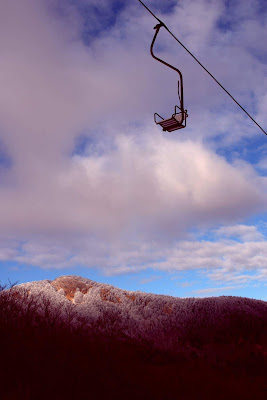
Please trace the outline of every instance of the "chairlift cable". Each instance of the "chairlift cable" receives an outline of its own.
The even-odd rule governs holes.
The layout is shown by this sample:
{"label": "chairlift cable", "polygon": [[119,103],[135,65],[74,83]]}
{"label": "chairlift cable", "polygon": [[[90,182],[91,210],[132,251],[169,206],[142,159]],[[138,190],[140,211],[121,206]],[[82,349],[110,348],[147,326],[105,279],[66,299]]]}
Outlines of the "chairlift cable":
{"label": "chairlift cable", "polygon": [[138,0],[148,11],[153,17],[159,21],[162,25],[171,35],[194,59],[210,76],[231,98],[246,114],[262,131],[266,136],[267,134],[267,133],[254,119],[239,103],[223,86],[205,67],[182,43],[168,28],[148,7],[140,0]]}

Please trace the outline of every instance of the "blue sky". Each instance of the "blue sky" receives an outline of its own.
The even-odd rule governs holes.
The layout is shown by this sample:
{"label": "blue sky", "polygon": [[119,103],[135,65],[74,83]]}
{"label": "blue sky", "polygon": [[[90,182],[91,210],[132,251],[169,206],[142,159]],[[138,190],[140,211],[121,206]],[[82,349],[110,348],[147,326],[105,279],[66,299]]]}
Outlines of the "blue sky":
{"label": "blue sky", "polygon": [[[179,67],[184,77],[185,103],[189,116],[186,129],[169,134],[164,133],[153,123],[153,112],[168,117],[177,103],[177,76],[151,58],[149,48],[154,32],[155,19],[136,1],[90,0],[11,0],[0,5],[1,76],[0,113],[0,277],[2,284],[8,280],[23,282],[74,274],[127,289],[187,297],[234,295],[267,300],[267,138],[165,30],[160,32],[155,51],[163,58]],[[172,0],[168,1],[146,0],[147,4],[266,130],[267,86],[267,48],[263,39],[267,32],[267,10],[265,2],[254,0],[228,2],[223,0]]]}

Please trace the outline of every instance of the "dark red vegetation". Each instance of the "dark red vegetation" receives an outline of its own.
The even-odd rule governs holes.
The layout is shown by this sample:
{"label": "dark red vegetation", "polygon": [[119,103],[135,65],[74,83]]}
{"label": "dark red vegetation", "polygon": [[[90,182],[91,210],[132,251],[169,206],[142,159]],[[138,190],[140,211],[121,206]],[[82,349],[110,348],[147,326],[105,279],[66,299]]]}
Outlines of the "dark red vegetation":
{"label": "dark red vegetation", "polygon": [[[111,288],[106,285],[105,292],[101,286],[99,309],[103,311],[96,317],[88,320],[76,304],[64,298],[64,302],[53,301],[43,292],[33,294],[26,288],[18,290],[19,286],[0,293],[0,341],[1,363],[0,377],[1,385],[0,398],[4,400],[71,399],[87,400],[92,399],[140,399],[155,400],[226,399],[259,400],[267,398],[267,306],[266,302],[242,298],[182,299],[167,298],[168,304],[161,308],[164,318],[160,324],[155,323],[149,331],[144,332],[144,322],[140,316],[136,327],[132,321],[134,315],[121,300],[116,303],[124,310],[124,314],[114,313],[114,308],[106,308]],[[171,312],[179,300],[188,300],[180,311],[183,315],[183,325]],[[148,306],[148,296],[139,294],[138,310]],[[138,294],[128,293],[129,301],[136,301]],[[149,295],[150,303],[160,301],[156,295]],[[154,317],[160,320],[160,315]]]}

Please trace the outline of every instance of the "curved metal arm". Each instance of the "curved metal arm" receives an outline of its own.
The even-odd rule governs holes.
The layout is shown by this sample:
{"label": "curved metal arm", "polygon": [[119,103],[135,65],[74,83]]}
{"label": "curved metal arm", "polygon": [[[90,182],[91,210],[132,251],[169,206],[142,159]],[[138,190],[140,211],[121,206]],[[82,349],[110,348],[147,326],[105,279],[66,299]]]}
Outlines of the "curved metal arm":
{"label": "curved metal arm", "polygon": [[[161,22],[155,26],[154,29],[156,29],[156,31],[153,39],[151,44],[150,51],[153,58],[162,63],[170,68],[174,70],[179,74],[180,80],[181,97],[179,96],[180,102],[180,107],[181,111],[184,111],[183,92],[183,81],[182,74],[178,69],[171,65],[154,55],[153,51],[153,47],[157,36],[159,31],[162,26],[166,26]],[[178,89],[179,91],[179,80],[178,82]],[[178,95],[179,95],[179,93],[178,91]]]}

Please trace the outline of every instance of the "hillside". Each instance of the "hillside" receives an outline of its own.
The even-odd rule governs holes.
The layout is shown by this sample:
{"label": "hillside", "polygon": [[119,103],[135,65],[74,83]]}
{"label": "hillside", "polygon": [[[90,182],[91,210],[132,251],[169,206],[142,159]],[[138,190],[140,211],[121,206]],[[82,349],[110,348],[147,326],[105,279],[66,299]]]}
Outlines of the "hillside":
{"label": "hillside", "polygon": [[127,291],[77,276],[63,276],[52,281],[46,280],[17,285],[0,293],[0,328],[2,371],[1,375],[4,399],[35,399],[72,398],[78,395],[80,399],[102,398],[118,399],[139,397],[149,399],[222,399],[226,397],[238,399],[263,399],[266,395],[267,329],[267,302],[240,297],[182,298]]}

